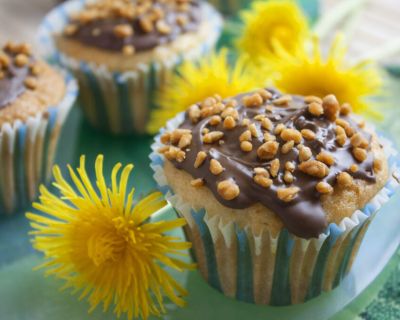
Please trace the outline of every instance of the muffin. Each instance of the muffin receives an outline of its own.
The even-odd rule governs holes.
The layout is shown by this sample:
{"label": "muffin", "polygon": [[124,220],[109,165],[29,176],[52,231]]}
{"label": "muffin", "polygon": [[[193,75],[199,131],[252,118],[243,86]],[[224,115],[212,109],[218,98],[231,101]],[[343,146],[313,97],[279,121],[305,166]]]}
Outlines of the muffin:
{"label": "muffin", "polygon": [[80,85],[80,104],[90,123],[97,128],[116,134],[144,133],[150,112],[154,106],[156,90],[164,84],[177,66],[185,59],[195,59],[211,50],[219,37],[222,26],[222,18],[209,4],[194,0],[148,0],[144,1],[116,0],[79,1],[65,2],[54,9],[45,19],[39,31],[39,39],[45,50],[44,54],[55,59],[75,73]]}
{"label": "muffin", "polygon": [[10,213],[26,205],[34,199],[39,185],[47,180],[54,158],[60,132],[66,117],[77,95],[77,85],[71,76],[54,69],[44,62],[35,58],[32,53],[29,45],[24,43],[18,44],[9,42],[0,49],[0,163],[0,214]]}
{"label": "muffin", "polygon": [[202,275],[209,284],[226,295],[250,303],[274,305],[289,305],[304,302],[336,287],[350,270],[365,232],[379,207],[386,201],[398,184],[392,173],[396,168],[389,165],[395,154],[384,138],[378,138],[374,130],[352,114],[349,104],[340,105],[333,94],[323,98],[283,95],[274,90],[263,89],[222,101],[217,95],[190,107],[168,123],[167,127],[154,143],[151,158],[156,180],[168,199],[188,222],[185,232],[193,245],[194,256]]}

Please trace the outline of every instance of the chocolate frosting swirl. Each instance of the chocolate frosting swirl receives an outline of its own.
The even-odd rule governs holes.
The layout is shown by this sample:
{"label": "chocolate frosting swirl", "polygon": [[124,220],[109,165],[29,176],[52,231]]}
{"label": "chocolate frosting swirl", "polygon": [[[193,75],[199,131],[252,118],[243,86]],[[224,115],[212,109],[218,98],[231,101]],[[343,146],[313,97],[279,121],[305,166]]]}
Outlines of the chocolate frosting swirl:
{"label": "chocolate frosting swirl", "polygon": [[[183,1],[172,0],[164,1],[153,0],[147,2],[151,4],[146,10],[137,10],[143,3],[138,1],[125,1],[125,6],[131,10],[138,12],[128,17],[122,14],[118,14],[111,8],[105,7],[102,9],[105,14],[96,16],[88,20],[85,15],[85,19],[75,18],[70,21],[70,26],[73,26],[73,32],[66,33],[67,36],[80,42],[87,45],[111,51],[122,51],[125,46],[132,46],[136,52],[149,50],[158,46],[166,44],[176,39],[179,35],[197,30],[200,20],[200,4],[195,0]],[[122,37],[115,34],[115,27],[126,24],[133,30],[132,34],[127,35]],[[168,32],[160,31],[157,27],[157,23],[160,19],[169,28]],[[150,24],[152,30],[145,30],[141,23],[144,20]],[[153,18],[154,12],[161,12],[162,18],[157,19]],[[181,9],[184,4],[186,9]]]}
{"label": "chocolate frosting swirl", "polygon": [[[336,141],[336,123],[323,116],[315,116],[308,111],[308,107],[303,98],[298,96],[292,96],[292,101],[286,106],[272,106],[270,102],[282,96],[278,92],[271,90],[272,98],[264,102],[262,106],[249,108],[244,106],[242,100],[244,95],[240,95],[234,98],[239,105],[235,108],[238,112],[237,126],[227,131],[222,122],[216,126],[210,126],[210,117],[205,117],[194,124],[187,111],[184,122],[180,125],[180,129],[189,129],[192,134],[192,142],[185,150],[185,160],[180,162],[176,160],[171,160],[176,168],[184,170],[194,177],[203,179],[204,183],[213,193],[218,201],[229,208],[243,209],[257,203],[261,203],[278,215],[291,233],[303,238],[318,237],[326,228],[328,223],[321,202],[321,194],[316,191],[316,184],[322,180],[333,186],[339,173],[347,172],[354,178],[364,180],[371,184],[375,182],[372,153],[368,152],[366,159],[360,163],[353,155],[353,148],[349,138],[342,147]],[[274,159],[280,159],[280,172],[268,189],[254,182],[254,169],[260,167],[269,169],[273,160],[261,160],[257,155],[257,149],[265,142],[262,135],[265,131],[254,117],[261,114],[271,120],[275,129],[278,124],[284,124],[286,128],[299,130],[306,129],[312,130],[315,134],[315,140],[303,139],[302,144],[311,149],[314,158],[322,151],[328,152],[335,157],[335,163],[329,167],[329,173],[324,178],[319,179],[306,173],[299,169],[299,149],[295,147],[285,155],[280,148]],[[289,186],[295,186],[300,189],[293,201],[287,202],[280,200],[277,196],[277,189],[288,187],[284,180],[284,166],[287,161],[295,163],[296,167],[293,172],[294,180]],[[239,124],[246,118],[257,127],[258,137],[252,137],[253,150],[249,152],[243,152],[239,146],[239,137],[248,127]],[[222,197],[218,191],[217,183],[226,180],[234,181],[240,190],[239,195],[231,201]],[[224,133],[223,143],[203,143],[203,136],[205,128],[211,131],[220,131]],[[357,123],[348,116],[339,116],[346,121],[370,143],[371,135],[360,129]],[[217,159],[224,169],[222,173],[215,175],[210,171],[210,159]],[[204,163],[198,168],[193,167],[199,151],[205,151],[208,155]],[[282,146],[285,142],[278,133],[276,140]],[[359,169],[353,173],[349,168],[355,163]]]}

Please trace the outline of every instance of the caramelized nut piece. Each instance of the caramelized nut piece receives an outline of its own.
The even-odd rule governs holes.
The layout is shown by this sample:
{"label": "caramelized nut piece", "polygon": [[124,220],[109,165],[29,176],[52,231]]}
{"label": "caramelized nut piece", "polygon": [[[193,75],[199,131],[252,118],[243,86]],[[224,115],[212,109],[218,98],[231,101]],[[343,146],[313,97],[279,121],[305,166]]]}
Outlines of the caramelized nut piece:
{"label": "caramelized nut piece", "polygon": [[160,138],[161,143],[166,144],[170,143],[171,135],[171,134],[167,132],[163,134],[162,134]]}
{"label": "caramelized nut piece", "polygon": [[180,139],[178,145],[179,148],[182,149],[183,149],[190,145],[192,141],[192,134],[183,134]]}
{"label": "caramelized nut piece", "polygon": [[324,182],[320,182],[316,185],[316,189],[319,193],[324,194],[328,194],[332,192],[333,192],[333,187],[328,183]]}
{"label": "caramelized nut piece", "polygon": [[383,167],[383,161],[380,159],[374,159],[373,165],[373,169],[375,173],[377,173],[381,171],[382,171]]}
{"label": "caramelized nut piece", "polygon": [[336,141],[340,146],[344,146],[346,142],[347,138],[348,137],[344,134],[341,134],[336,137]]}
{"label": "caramelized nut piece", "polygon": [[170,26],[163,20],[158,20],[156,24],[156,28],[159,33],[165,35],[170,34],[172,30]]}
{"label": "caramelized nut piece", "polygon": [[267,132],[265,133],[264,133],[263,137],[265,142],[272,141],[276,141],[276,136],[271,134]]}
{"label": "caramelized nut piece", "polygon": [[293,183],[294,179],[294,178],[291,172],[289,171],[285,171],[283,179],[285,183],[289,184]]}
{"label": "caramelized nut piece", "polygon": [[242,101],[245,107],[251,108],[254,107],[259,107],[262,105],[263,101],[263,100],[262,96],[258,93],[253,93],[255,94],[244,96],[242,100]]}
{"label": "caramelized nut piece", "polygon": [[265,188],[269,188],[272,184],[273,183],[272,179],[269,178],[263,175],[260,175],[256,174],[253,179],[254,179],[255,183],[256,183],[261,186]]}
{"label": "caramelized nut piece", "polygon": [[350,172],[354,173],[358,171],[359,168],[358,165],[354,164],[352,165],[351,165],[349,169],[350,171]]}
{"label": "caramelized nut piece", "polygon": [[146,33],[153,31],[154,27],[153,28],[153,23],[150,19],[142,18],[140,19],[139,20],[139,25],[143,32],[144,31]]}
{"label": "caramelized nut piece", "polygon": [[165,157],[169,160],[176,160],[177,154],[177,153],[181,151],[179,148],[172,146],[170,146],[167,151],[164,152]]}
{"label": "caramelized nut piece", "polygon": [[202,151],[201,151],[197,153],[196,159],[194,165],[195,168],[199,168],[203,163],[207,157],[207,156],[206,152]]}
{"label": "caramelized nut piece", "polygon": [[324,96],[322,105],[323,107],[325,116],[331,121],[335,121],[337,119],[340,108],[339,102],[337,100],[335,95],[329,94],[331,95]]}
{"label": "caramelized nut piece", "polygon": [[220,131],[214,131],[207,133],[203,138],[203,142],[207,144],[211,144],[220,140],[224,135],[224,133]]}
{"label": "caramelized nut piece", "polygon": [[272,94],[268,91],[264,89],[260,89],[257,93],[264,99],[264,101],[268,100],[272,98]]}
{"label": "caramelized nut piece", "polygon": [[233,117],[234,119],[238,119],[239,117],[238,111],[235,109],[231,107],[228,107],[222,111],[221,116],[224,119],[229,116]]}
{"label": "caramelized nut piece", "polygon": [[240,144],[241,150],[245,152],[251,152],[253,148],[253,146],[251,142],[247,141],[242,141]]}
{"label": "caramelized nut piece", "polygon": [[323,151],[319,153],[316,158],[317,160],[322,162],[329,166],[331,166],[335,163],[335,159],[332,154],[328,153],[328,152]]}
{"label": "caramelized nut piece", "polygon": [[250,130],[248,130],[244,131],[240,136],[239,139],[241,142],[246,141],[250,141],[251,139],[251,134]]}
{"label": "caramelized nut piece", "polygon": [[270,119],[268,118],[263,118],[261,122],[261,124],[262,128],[266,130],[271,131],[273,127],[273,125]]}
{"label": "caramelized nut piece", "polygon": [[188,114],[190,119],[194,124],[198,122],[201,116],[201,114],[200,109],[198,105],[194,104],[195,105],[190,106],[188,110]]}
{"label": "caramelized nut piece", "polygon": [[37,85],[37,80],[35,78],[31,77],[27,77],[24,82],[25,85],[28,89],[32,90],[36,89]]}
{"label": "caramelized nut piece", "polygon": [[210,167],[209,168],[211,172],[213,175],[217,175],[221,174],[224,170],[224,169],[218,160],[215,159],[211,159],[210,163]]}
{"label": "caramelized nut piece", "polygon": [[67,36],[71,36],[75,34],[78,30],[78,26],[76,25],[70,24],[68,25],[64,28],[63,33]]}
{"label": "caramelized nut piece", "polygon": [[269,170],[271,175],[273,178],[277,177],[278,174],[280,169],[280,163],[279,159],[275,159],[271,162],[270,166],[270,170]]}
{"label": "caramelized nut piece", "polygon": [[22,67],[26,65],[27,63],[28,65],[29,60],[28,56],[27,56],[24,54],[18,54],[15,58],[15,63],[17,67]]}
{"label": "caramelized nut piece", "polygon": [[294,141],[292,140],[291,140],[287,142],[282,146],[281,151],[283,154],[287,154],[288,153],[293,149],[294,145]]}
{"label": "caramelized nut piece", "polygon": [[119,24],[121,25],[116,25],[113,30],[113,31],[115,35],[116,36],[120,38],[125,38],[131,36],[133,33],[133,29],[131,25],[127,24]]}
{"label": "caramelized nut piece", "polygon": [[285,125],[281,123],[279,124],[275,127],[274,133],[277,135],[281,134],[281,132],[285,129],[286,129]]}
{"label": "caramelized nut piece", "polygon": [[202,187],[204,184],[204,180],[200,178],[192,180],[191,181],[191,186],[196,187]]}
{"label": "caramelized nut piece", "polygon": [[209,124],[212,126],[216,126],[220,124],[222,120],[220,116],[216,115],[215,115],[211,117],[209,121]]}
{"label": "caramelized nut piece", "polygon": [[286,106],[292,101],[292,97],[289,95],[284,95],[278,98],[273,100],[272,103],[277,106]]}
{"label": "caramelized nut piece", "polygon": [[275,156],[278,151],[279,147],[279,143],[275,141],[267,141],[258,148],[257,153],[258,157],[262,160],[266,160],[271,159]]}
{"label": "caramelized nut piece", "polygon": [[257,167],[255,168],[254,169],[254,173],[257,175],[265,176],[265,177],[269,178],[269,176],[270,176],[268,171],[267,170],[267,169],[261,167]]}
{"label": "caramelized nut piece", "polygon": [[244,126],[248,126],[250,123],[250,119],[246,118],[245,118],[241,121],[241,125]]}
{"label": "caramelized nut piece", "polygon": [[183,151],[181,150],[177,152],[176,157],[176,161],[181,163],[182,162],[184,161],[186,157],[186,153]]}
{"label": "caramelized nut piece", "polygon": [[352,111],[352,108],[350,104],[346,103],[345,103],[341,106],[340,110],[340,114],[344,116],[345,116],[349,115]]}
{"label": "caramelized nut piece", "polygon": [[360,148],[357,148],[353,149],[353,154],[357,161],[361,162],[365,161],[367,157],[367,153],[365,149]]}
{"label": "caramelized nut piece", "polygon": [[236,122],[232,116],[229,116],[225,118],[223,125],[225,129],[230,130],[234,129],[236,126]]}
{"label": "caramelized nut piece", "polygon": [[301,134],[298,130],[294,129],[285,129],[281,131],[280,137],[285,141],[289,141],[293,140],[296,144],[300,143],[302,140],[302,136]]}
{"label": "caramelized nut piece", "polygon": [[308,147],[303,146],[299,151],[299,161],[302,162],[309,160],[312,156],[312,152],[310,148]]}
{"label": "caramelized nut piece", "polygon": [[315,160],[310,160],[300,163],[299,168],[301,171],[307,174],[321,179],[325,177],[329,174],[329,168],[323,163],[319,161]]}
{"label": "caramelized nut piece", "polygon": [[240,193],[240,189],[239,188],[235,182],[231,180],[226,180],[219,182],[217,186],[217,190],[219,194],[223,199],[228,200],[232,200],[238,197]]}
{"label": "caramelized nut piece", "polygon": [[315,102],[313,102],[309,105],[308,109],[309,113],[317,117],[321,116],[324,112],[324,110],[322,104]]}
{"label": "caramelized nut piece", "polygon": [[310,141],[315,140],[316,136],[314,132],[312,130],[308,129],[302,129],[301,132],[302,135],[304,139],[305,139]]}
{"label": "caramelized nut piece", "polygon": [[258,132],[256,127],[254,123],[253,123],[249,125],[248,128],[250,131],[252,136],[256,138],[257,136],[258,138]]}
{"label": "caramelized nut piece", "polygon": [[285,168],[287,171],[294,172],[295,168],[295,164],[293,162],[287,161],[285,164]]}
{"label": "caramelized nut piece", "polygon": [[191,134],[191,130],[185,129],[175,129],[170,135],[170,139],[171,143],[175,145],[178,144],[182,136],[186,134]]}
{"label": "caramelized nut piece", "polygon": [[290,187],[288,188],[279,188],[277,191],[277,195],[279,199],[285,202],[290,202],[295,199],[297,195],[300,190],[298,187]]}
{"label": "caramelized nut piece", "polygon": [[122,53],[127,56],[133,55],[135,53],[135,49],[134,46],[130,45],[125,45],[124,47],[123,45]]}
{"label": "caramelized nut piece", "polygon": [[346,172],[341,172],[337,177],[337,183],[342,187],[348,187],[352,185],[353,183],[353,179],[351,175]]}
{"label": "caramelized nut piece", "polygon": [[308,104],[310,104],[314,102],[320,104],[322,104],[322,99],[316,96],[306,96],[304,99],[304,101]]}

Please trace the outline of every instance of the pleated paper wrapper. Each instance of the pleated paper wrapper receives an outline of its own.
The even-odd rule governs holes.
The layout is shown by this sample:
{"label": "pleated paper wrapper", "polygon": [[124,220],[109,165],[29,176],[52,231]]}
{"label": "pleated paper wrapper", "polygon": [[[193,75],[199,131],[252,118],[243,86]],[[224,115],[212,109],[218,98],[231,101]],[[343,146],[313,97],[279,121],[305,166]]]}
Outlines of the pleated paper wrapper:
{"label": "pleated paper wrapper", "polygon": [[152,61],[148,63],[140,63],[135,70],[123,72],[111,72],[105,67],[74,59],[57,50],[54,41],[54,35],[61,33],[71,14],[78,11],[83,7],[87,0],[73,0],[59,5],[46,16],[41,25],[38,32],[38,40],[41,45],[42,53],[47,59],[53,60],[69,69],[79,81],[80,91],[79,101],[88,121],[95,127],[114,134],[144,133],[152,110],[156,107],[155,102],[156,92],[168,79],[182,62],[186,60],[196,60],[211,51],[214,47],[222,31],[222,19],[220,15],[213,7],[206,3],[202,3],[202,12],[208,27],[204,29],[195,44],[188,48],[177,49],[155,48],[162,57],[159,61]]}
{"label": "pleated paper wrapper", "polygon": [[0,214],[9,214],[25,207],[36,197],[39,185],[48,181],[51,174],[51,170],[55,156],[60,133],[68,114],[76,99],[78,93],[78,89],[76,81],[69,73],[60,70],[65,79],[66,87],[65,95],[61,102],[57,105],[51,106],[44,112],[39,113],[35,116],[30,117],[24,122],[18,120],[13,123],[5,123],[0,129]]}
{"label": "pleated paper wrapper", "polygon": [[399,165],[400,161],[390,141],[380,138],[391,167],[391,175],[384,188],[361,210],[357,210],[351,217],[343,219],[339,225],[332,223],[319,238],[305,239],[292,235],[285,228],[275,237],[267,229],[255,235],[250,228],[240,228],[233,222],[225,223],[216,216],[210,218],[205,209],[196,210],[186,203],[169,187],[163,171],[164,157],[156,151],[163,145],[159,140],[162,133],[177,128],[183,120],[184,114],[179,114],[176,118],[172,119],[155,139],[150,157],[155,179],[160,190],[180,215],[186,219],[188,223],[184,232],[193,244],[193,256],[204,279],[213,287],[230,297],[250,303],[280,306],[302,303],[337,287],[350,270],[364,235],[377,212],[390,198],[398,187]]}

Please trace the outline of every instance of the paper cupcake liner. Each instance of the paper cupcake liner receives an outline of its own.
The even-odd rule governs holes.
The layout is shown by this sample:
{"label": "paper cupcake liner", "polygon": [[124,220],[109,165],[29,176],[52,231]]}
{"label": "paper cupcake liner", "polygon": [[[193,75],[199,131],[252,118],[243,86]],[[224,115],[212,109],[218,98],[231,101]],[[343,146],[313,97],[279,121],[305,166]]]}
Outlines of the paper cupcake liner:
{"label": "paper cupcake liner", "polygon": [[21,209],[30,203],[35,198],[39,185],[48,181],[51,175],[51,170],[55,156],[60,133],[69,111],[73,105],[78,92],[77,82],[70,74],[60,70],[64,78],[66,85],[66,90],[65,95],[61,102],[57,105],[49,107],[46,111],[30,117],[24,122],[18,120],[13,123],[5,123],[0,129],[0,215],[12,213],[18,209]]}
{"label": "paper cupcake liner", "polygon": [[[349,272],[356,256],[362,239],[377,211],[394,193],[399,184],[398,177],[400,162],[390,141],[381,137],[391,170],[391,174],[386,186],[361,210],[357,210],[351,217],[343,219],[339,225],[331,223],[325,232],[315,239],[305,239],[292,235],[285,228],[275,237],[267,229],[255,235],[250,228],[240,228],[233,222],[225,223],[217,216],[210,218],[205,209],[195,210],[169,187],[163,171],[164,159],[157,151],[162,145],[158,135],[152,147],[153,151],[150,156],[154,177],[161,191],[177,211],[188,223],[185,229],[186,236],[193,244],[193,256],[197,263],[201,274],[210,285],[227,296],[250,303],[280,306],[302,303],[336,287]],[[183,120],[182,113],[167,124],[166,130],[170,131],[178,127]]]}
{"label": "paper cupcake liner", "polygon": [[133,132],[144,133],[146,128],[151,110],[155,108],[154,98],[157,90],[165,83],[168,78],[184,60],[195,60],[208,53],[215,45],[222,31],[222,18],[211,6],[205,3],[203,4],[204,14],[207,22],[210,26],[210,31],[204,41],[191,49],[184,52],[173,52],[169,50],[167,55],[163,55],[164,61],[154,61],[140,64],[136,70],[124,72],[110,72],[103,66],[97,66],[93,64],[71,58],[58,51],[53,40],[53,35],[61,32],[71,14],[82,8],[87,0],[76,0],[64,3],[55,8],[48,14],[39,28],[38,39],[42,48],[42,52],[48,59],[52,59],[71,70],[79,81],[80,89],[80,104],[88,120],[93,126],[115,134],[128,134]]}

